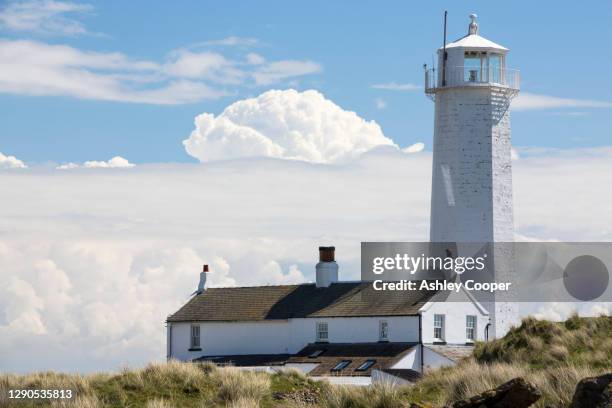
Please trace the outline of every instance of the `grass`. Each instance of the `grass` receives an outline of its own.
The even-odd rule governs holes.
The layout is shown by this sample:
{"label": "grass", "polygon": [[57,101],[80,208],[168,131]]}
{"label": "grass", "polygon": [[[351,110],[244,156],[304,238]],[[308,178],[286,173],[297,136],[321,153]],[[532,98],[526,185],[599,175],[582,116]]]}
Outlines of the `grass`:
{"label": "grass", "polygon": [[[0,374],[0,407],[41,407],[45,406],[73,408],[140,407],[146,408],[213,407],[248,408],[254,407],[275,408],[396,408],[409,406],[410,401],[434,407],[447,405],[495,387],[506,381],[519,376],[536,385],[544,396],[534,407],[567,406],[580,379],[612,371],[612,317],[585,318],[573,316],[564,323],[556,323],[528,318],[501,339],[476,345],[474,355],[457,366],[431,371],[413,386],[395,386],[388,384],[379,384],[369,387],[333,386],[324,382],[315,381],[293,370],[272,374],[239,370],[233,367],[219,368],[211,364],[196,364],[175,362],[151,364],[142,369],[126,370],[113,374],[73,375],[50,372],[22,375]],[[42,400],[10,402],[6,399],[8,389],[72,389],[77,397],[74,401],[52,402]]]}
{"label": "grass", "polygon": [[581,318],[574,314],[567,321],[559,323],[531,318],[524,319],[520,326],[511,330],[504,338],[491,342],[478,344],[474,353],[474,358],[480,363],[504,362],[508,363],[519,362],[527,364],[531,367],[538,368],[569,364],[581,367],[608,368],[612,367],[612,318],[608,316],[602,316],[594,318]]}

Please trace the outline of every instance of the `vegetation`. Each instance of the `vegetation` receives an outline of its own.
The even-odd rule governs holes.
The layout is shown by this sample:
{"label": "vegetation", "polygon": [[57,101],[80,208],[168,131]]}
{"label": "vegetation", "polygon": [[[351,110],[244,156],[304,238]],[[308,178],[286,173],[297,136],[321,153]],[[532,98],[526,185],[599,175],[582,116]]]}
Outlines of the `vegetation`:
{"label": "vegetation", "polygon": [[[0,375],[0,407],[40,407],[44,406],[81,408],[118,407],[166,408],[183,407],[221,407],[244,408],[255,407],[324,408],[396,408],[409,406],[409,402],[418,402],[428,406],[442,406],[495,387],[506,381],[519,376],[535,384],[544,395],[535,407],[556,406],[567,406],[579,379],[612,371],[612,317],[584,318],[573,316],[564,323],[555,323],[528,318],[501,339],[477,345],[473,356],[454,367],[431,371],[415,385],[401,387],[388,384],[380,384],[369,387],[334,386],[308,378],[295,371],[289,370],[274,374],[238,370],[232,367],[218,368],[211,364],[195,364],[174,362],[153,364],[139,370],[125,370],[116,374],[71,375],[48,372],[20,376],[8,374]],[[74,401],[8,401],[7,389],[72,389],[77,397]]]}

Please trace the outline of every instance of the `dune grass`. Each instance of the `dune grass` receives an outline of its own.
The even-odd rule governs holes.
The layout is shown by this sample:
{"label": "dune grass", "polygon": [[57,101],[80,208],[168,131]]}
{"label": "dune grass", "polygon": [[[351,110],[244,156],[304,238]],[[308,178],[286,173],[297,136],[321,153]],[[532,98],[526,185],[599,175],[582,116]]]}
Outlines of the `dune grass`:
{"label": "dune grass", "polygon": [[[528,318],[501,339],[486,343],[477,344],[473,356],[454,367],[432,370],[413,386],[396,386],[389,384],[378,384],[368,387],[335,386],[309,378],[294,370],[288,370],[273,374],[240,370],[232,367],[219,368],[211,364],[198,364],[175,362],[150,364],[142,369],[124,370],[114,374],[73,375],[50,372],[35,373],[24,375],[0,374],[0,407],[41,407],[45,406],[73,408],[140,407],[146,408],[211,407],[249,408],[254,407],[275,408],[279,407],[296,408],[396,408],[409,406],[412,401],[433,407],[448,405],[495,387],[515,377],[522,377],[536,385],[544,396],[534,407],[541,408],[548,406],[562,407],[568,405],[578,381],[584,378],[612,371],[612,317],[584,318],[573,316],[564,323],[555,323]],[[6,398],[8,389],[72,389],[77,398],[71,401],[10,401]]]}

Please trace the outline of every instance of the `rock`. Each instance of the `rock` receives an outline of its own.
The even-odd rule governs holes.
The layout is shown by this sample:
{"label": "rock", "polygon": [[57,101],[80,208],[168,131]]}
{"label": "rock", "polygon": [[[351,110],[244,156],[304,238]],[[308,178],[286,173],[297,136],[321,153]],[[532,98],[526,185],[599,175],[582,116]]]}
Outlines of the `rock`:
{"label": "rock", "polygon": [[453,404],[453,408],[525,408],[530,406],[541,398],[541,392],[537,390],[533,384],[527,382],[522,378],[518,377],[507,382],[492,390],[487,391],[471,398],[467,400],[459,401]]}
{"label": "rock", "polygon": [[584,378],[577,384],[570,408],[612,408],[612,373],[608,373],[597,377]]}

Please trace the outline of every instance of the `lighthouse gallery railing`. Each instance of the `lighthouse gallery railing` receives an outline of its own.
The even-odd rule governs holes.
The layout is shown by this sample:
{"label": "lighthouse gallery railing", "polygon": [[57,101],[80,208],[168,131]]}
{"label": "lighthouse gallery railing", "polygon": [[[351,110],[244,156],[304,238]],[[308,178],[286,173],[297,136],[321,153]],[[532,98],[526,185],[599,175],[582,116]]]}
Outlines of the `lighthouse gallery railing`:
{"label": "lighthouse gallery railing", "polygon": [[520,72],[517,70],[498,67],[488,67],[478,68],[466,66],[457,66],[453,67],[446,67],[446,81],[442,83],[440,72],[433,68],[425,70],[425,93],[435,93],[438,89],[448,87],[478,86],[489,85],[497,86],[510,89],[516,91],[520,90]]}

